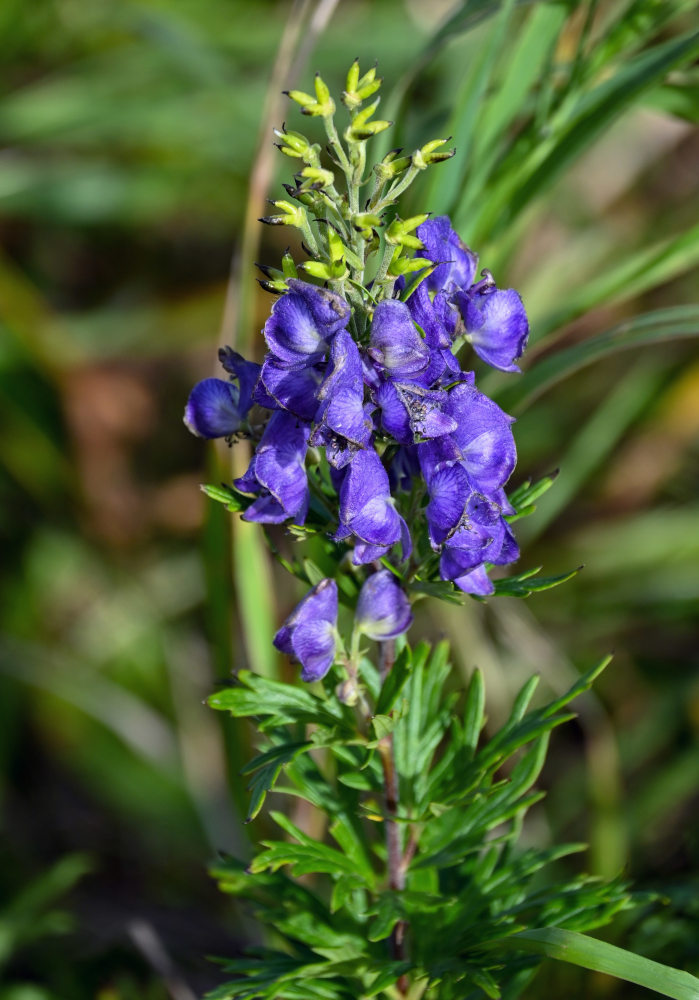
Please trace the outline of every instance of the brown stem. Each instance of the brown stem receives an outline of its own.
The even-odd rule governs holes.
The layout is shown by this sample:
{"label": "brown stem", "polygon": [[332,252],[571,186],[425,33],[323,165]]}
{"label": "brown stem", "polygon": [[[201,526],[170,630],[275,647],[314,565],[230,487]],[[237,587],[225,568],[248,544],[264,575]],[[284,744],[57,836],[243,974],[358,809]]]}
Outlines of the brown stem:
{"label": "brown stem", "polygon": [[[397,771],[395,767],[393,735],[390,733],[382,739],[379,747],[384,777],[384,791],[386,815],[385,824],[389,886],[393,891],[401,891],[405,888],[406,874],[402,848],[400,825],[396,822],[399,806],[399,787]],[[400,961],[406,958],[405,941],[407,922],[402,920],[396,924],[392,936],[392,947],[394,959]],[[380,668],[381,679],[385,680],[395,660],[395,644],[394,639],[381,643]],[[396,983],[401,994],[407,994],[409,983],[407,976],[403,974]]]}

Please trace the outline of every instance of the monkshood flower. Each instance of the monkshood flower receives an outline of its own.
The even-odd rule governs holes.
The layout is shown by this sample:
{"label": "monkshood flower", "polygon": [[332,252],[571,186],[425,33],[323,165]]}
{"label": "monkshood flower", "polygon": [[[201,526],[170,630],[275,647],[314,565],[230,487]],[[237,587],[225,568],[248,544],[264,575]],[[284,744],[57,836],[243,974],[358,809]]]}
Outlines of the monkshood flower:
{"label": "monkshood flower", "polygon": [[340,296],[330,291],[296,279],[289,279],[287,283],[290,290],[276,301],[264,328],[265,340],[274,359],[291,367],[305,367],[318,363],[326,355],[333,337],[346,326],[350,317],[350,307]]}
{"label": "monkshood flower", "polygon": [[446,541],[440,560],[440,574],[444,580],[450,580],[464,592],[480,596],[486,596],[493,593],[494,585],[488,576],[486,564],[502,565],[515,561],[519,555],[518,547],[510,529],[498,505],[481,494],[473,493],[469,498],[466,508],[457,528]]}
{"label": "monkshood flower", "polygon": [[[452,228],[447,216],[427,220],[415,230],[424,247],[419,255],[439,265],[422,284],[411,298],[410,307],[415,318],[426,331],[430,329],[435,337],[441,325],[443,338],[455,333],[454,319],[449,316],[449,306],[457,310],[463,324],[465,339],[471,343],[477,355],[488,364],[500,370],[509,372],[520,371],[515,362],[522,354],[527,342],[529,327],[525,309],[517,292],[511,289],[499,291],[490,272],[484,271],[484,279],[474,283],[478,262],[478,256],[465,246]],[[431,302],[426,292],[434,293]]]}
{"label": "monkshood flower", "polygon": [[320,581],[299,603],[276,634],[273,641],[276,648],[299,661],[302,666],[301,680],[309,682],[319,680],[328,672],[335,659],[337,644],[338,589],[334,580],[327,578]]}
{"label": "monkshood flower", "polygon": [[192,390],[185,408],[184,421],[189,430],[197,436],[210,439],[230,436],[239,431],[244,423],[253,401],[253,389],[260,373],[260,366],[244,359],[230,348],[224,348],[219,353],[219,359],[223,367],[237,383],[216,378],[207,378],[196,384]]}
{"label": "monkshood flower", "polygon": [[358,451],[345,472],[339,492],[339,514],[340,524],[334,539],[342,540],[354,535],[357,541],[352,561],[357,565],[373,561],[386,553],[400,540],[403,547],[403,558],[407,558],[411,545],[409,532],[405,521],[398,513],[390,494],[389,477],[376,451],[372,449]]}
{"label": "monkshood flower", "polygon": [[514,289],[498,290],[490,278],[486,278],[466,291],[456,292],[454,299],[463,320],[466,338],[472,345],[477,355],[492,367],[508,372],[521,371],[515,362],[523,353],[529,335],[529,326],[525,310],[519,294]]}
{"label": "monkshood flower", "polygon": [[258,497],[246,510],[242,516],[244,520],[262,523],[281,523],[289,519],[300,525],[304,523],[309,503],[309,492],[305,463],[310,427],[286,411],[278,410],[271,415],[260,442],[245,474],[233,482],[236,488],[244,493],[252,494]]}
{"label": "monkshood flower", "polygon": [[364,386],[362,362],[357,345],[346,330],[342,330],[334,337],[330,350],[330,371],[317,394],[319,405],[315,414],[315,427],[311,436],[311,445],[325,445],[328,462],[336,469],[344,469],[358,449],[369,447],[373,429],[370,407],[364,403]]}
{"label": "monkshood flower", "polygon": [[385,568],[371,575],[362,586],[358,599],[355,616],[355,626],[358,631],[379,642],[393,639],[406,632],[411,626],[413,618],[409,600],[391,572]]}

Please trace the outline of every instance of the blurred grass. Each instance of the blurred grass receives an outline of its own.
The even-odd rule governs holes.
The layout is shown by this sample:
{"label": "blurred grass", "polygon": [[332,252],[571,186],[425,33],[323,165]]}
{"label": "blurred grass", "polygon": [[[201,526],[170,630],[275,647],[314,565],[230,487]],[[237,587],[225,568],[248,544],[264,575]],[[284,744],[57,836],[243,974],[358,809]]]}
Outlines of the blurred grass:
{"label": "blurred grass", "polygon": [[[252,320],[238,334],[261,356],[259,331],[269,308],[245,259],[229,284],[231,254],[240,248],[271,70],[287,17],[301,5],[212,0],[34,0],[0,4],[0,234],[0,499],[2,506],[0,690],[0,894],[8,901],[86,851],[94,866],[56,907],[74,916],[61,937],[14,938],[0,982],[0,1000],[117,1000],[174,995],[128,930],[136,916],[156,930],[181,977],[200,993],[217,978],[202,956],[230,952],[246,934],[227,900],[219,900],[202,872],[212,849],[244,851],[242,765],[250,734],[214,717],[201,703],[214,684],[240,665],[296,676],[273,656],[270,632],[299,596],[289,580],[261,560],[251,534],[238,533],[237,603],[231,615],[230,521],[198,492],[199,481],[227,476],[227,455],[205,455],[180,422],[190,383],[211,372],[226,297],[248,296]],[[557,484],[523,528],[523,566],[542,563],[554,574],[585,562],[586,569],[563,588],[523,603],[438,610],[424,626],[451,635],[460,669],[485,668],[494,725],[527,673],[538,669],[551,690],[565,689],[578,667],[615,648],[617,659],[568,732],[561,732],[545,778],[550,798],[532,822],[532,837],[591,838],[589,866],[606,875],[624,867],[640,886],[656,887],[670,899],[661,933],[656,912],[623,933],[656,959],[697,969],[696,914],[685,891],[696,883],[698,842],[690,819],[696,806],[699,675],[697,668],[699,364],[696,353],[698,232],[696,33],[691,2],[420,4],[412,0],[344,1],[317,42],[311,63],[337,88],[352,57],[379,64],[399,142],[406,146],[452,132],[459,155],[436,171],[406,210],[450,211],[501,285],[520,288],[531,316],[533,349],[521,380],[490,376],[485,386],[518,412],[519,478],[562,468]],[[582,973],[544,970],[527,995],[581,991]],[[285,244],[277,231],[263,233],[262,259],[274,262]],[[585,996],[609,994],[608,983],[587,979]],[[639,993],[617,985],[616,997]]]}

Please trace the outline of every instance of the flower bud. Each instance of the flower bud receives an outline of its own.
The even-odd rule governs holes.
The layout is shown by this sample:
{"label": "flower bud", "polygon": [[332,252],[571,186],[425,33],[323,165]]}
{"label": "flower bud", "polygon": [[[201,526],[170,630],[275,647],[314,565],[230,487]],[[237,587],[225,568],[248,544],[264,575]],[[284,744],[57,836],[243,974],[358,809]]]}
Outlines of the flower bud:
{"label": "flower bud", "polygon": [[363,141],[377,134],[391,126],[392,122],[381,120],[377,120],[373,122],[369,120],[378,107],[379,101],[378,99],[356,115],[344,133],[345,140],[349,143]]}
{"label": "flower bud", "polygon": [[382,161],[374,166],[374,171],[381,182],[385,182],[393,179],[408,169],[411,165],[411,157],[400,157],[401,149],[395,149],[386,154]]}
{"label": "flower bud", "polygon": [[312,166],[306,166],[301,172],[301,176],[308,180],[312,184],[321,188],[326,188],[334,185],[334,176],[332,172],[323,168]]}
{"label": "flower bud", "polygon": [[455,149],[439,152],[438,149],[451,139],[442,139],[432,140],[419,149],[414,152],[412,156],[412,163],[417,169],[422,170],[433,164],[446,160],[452,157],[455,153]]}
{"label": "flower bud", "polygon": [[383,568],[365,580],[359,595],[355,616],[355,626],[358,631],[377,641],[384,641],[392,639],[406,632],[412,624],[413,617],[409,600],[390,571]]}
{"label": "flower bud", "polygon": [[376,78],[376,70],[373,66],[360,80],[359,73],[359,63],[356,59],[347,74],[346,87],[342,94],[343,104],[351,111],[358,109],[364,100],[373,95],[381,87],[382,78]]}
{"label": "flower bud", "polygon": [[315,117],[329,117],[335,112],[335,104],[331,97],[327,86],[317,73],[315,80],[315,86],[316,98],[304,92],[295,90],[283,92],[292,100],[299,104],[302,114]]}
{"label": "flower bud", "polygon": [[306,214],[304,209],[289,202],[284,200],[272,202],[273,206],[281,210],[283,214],[262,217],[259,221],[272,225],[290,225],[303,230],[306,223]]}
{"label": "flower bud", "polygon": [[302,263],[299,266],[302,270],[314,277],[324,281],[333,281],[342,280],[348,275],[348,271],[343,259],[338,262],[324,262],[313,260]]}
{"label": "flower bud", "polygon": [[414,230],[425,221],[430,216],[427,214],[423,214],[404,220],[398,218],[394,219],[387,229],[385,235],[386,242],[393,245],[398,245],[412,249],[422,249],[423,245],[421,241],[418,237],[411,235]]}
{"label": "flower bud", "polygon": [[338,598],[337,585],[334,580],[327,578],[320,581],[299,603],[276,634],[273,641],[276,648],[298,660],[303,667],[301,679],[305,681],[319,680],[328,672],[335,658],[337,638],[336,623],[338,608]]}

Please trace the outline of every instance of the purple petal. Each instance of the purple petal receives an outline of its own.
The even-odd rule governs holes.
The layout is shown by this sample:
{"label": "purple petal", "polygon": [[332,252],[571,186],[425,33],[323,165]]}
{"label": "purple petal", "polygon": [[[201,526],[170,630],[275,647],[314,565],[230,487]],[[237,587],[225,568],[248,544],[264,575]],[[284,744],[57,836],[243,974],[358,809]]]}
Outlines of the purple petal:
{"label": "purple petal", "polygon": [[514,363],[522,354],[526,346],[529,332],[529,326],[523,303],[518,293],[514,289],[504,290],[495,289],[475,297],[475,301],[462,310],[467,337],[476,352],[485,362],[502,371],[516,372],[521,369]]}
{"label": "purple petal", "polygon": [[488,596],[494,592],[494,586],[487,574],[485,566],[481,565],[472,570],[454,578],[453,583],[463,591],[463,592],[483,597]]}
{"label": "purple petal", "polygon": [[460,384],[451,390],[445,411],[456,420],[458,426],[451,436],[456,443],[470,477],[479,488],[487,492],[496,490],[503,486],[513,471],[516,461],[516,452],[511,426],[513,419],[506,414],[491,400],[476,389],[474,385]]}
{"label": "purple petal", "polygon": [[357,628],[375,641],[383,641],[397,637],[407,631],[412,623],[413,617],[409,600],[391,572],[385,569],[375,573],[366,580],[362,587],[358,600],[355,617]]}
{"label": "purple petal", "polygon": [[316,324],[324,329],[327,338],[331,338],[343,328],[347,326],[351,313],[349,305],[342,297],[331,291],[297,279],[289,279],[287,282],[290,292],[302,298],[310,311]]}
{"label": "purple petal", "polygon": [[399,300],[389,299],[380,302],[374,311],[368,352],[372,359],[394,377],[405,378],[423,371],[427,367],[430,357],[429,349],[420,336],[413,322],[407,305]]}
{"label": "purple petal", "polygon": [[184,423],[192,433],[200,437],[210,439],[229,436],[239,429],[241,422],[241,415],[239,407],[239,389],[227,381],[215,378],[208,378],[196,384],[192,390],[185,408]]}
{"label": "purple petal", "polygon": [[259,377],[261,368],[259,364],[247,361],[230,347],[226,346],[218,351],[219,360],[224,370],[237,379],[239,386],[239,407],[242,416],[246,415],[253,403],[253,391]]}
{"label": "purple petal", "polygon": [[389,381],[385,381],[379,387],[375,394],[377,403],[381,411],[381,428],[399,444],[413,445],[414,436],[410,424],[410,420],[408,411],[394,384]]}
{"label": "purple petal", "polygon": [[335,628],[326,621],[316,621],[301,625],[294,630],[291,641],[294,655],[302,665],[301,680],[311,682],[319,680],[328,672],[334,661],[336,649]]}
{"label": "purple petal", "polygon": [[468,499],[472,489],[468,476],[463,466],[457,463],[456,464],[443,466],[432,476],[429,482],[430,501],[425,509],[431,544],[435,547],[441,545],[456,528],[465,512]]}
{"label": "purple petal", "polygon": [[[268,355],[261,369],[259,385],[274,401],[278,406],[289,411],[305,421],[312,421],[317,408],[316,395],[321,376],[317,369],[313,367],[290,369],[279,364],[272,356]],[[256,401],[260,400],[260,392],[256,391]]]}
{"label": "purple petal", "polygon": [[334,580],[327,578],[320,581],[299,603],[276,634],[273,641],[276,648],[296,658],[303,665],[302,680],[311,681],[319,679],[327,673],[334,659],[336,646],[335,626],[338,609],[338,590]]}
{"label": "purple petal", "polygon": [[478,258],[461,240],[452,228],[447,215],[428,219],[417,228],[416,234],[425,247],[419,254],[440,265],[435,270],[425,281],[430,291],[436,292],[442,289],[461,288],[469,288],[476,273]]}
{"label": "purple petal", "polygon": [[340,492],[340,520],[362,541],[381,546],[390,546],[399,540],[401,533],[400,519],[391,501],[388,476],[377,453],[371,449],[358,452],[347,470]]}

